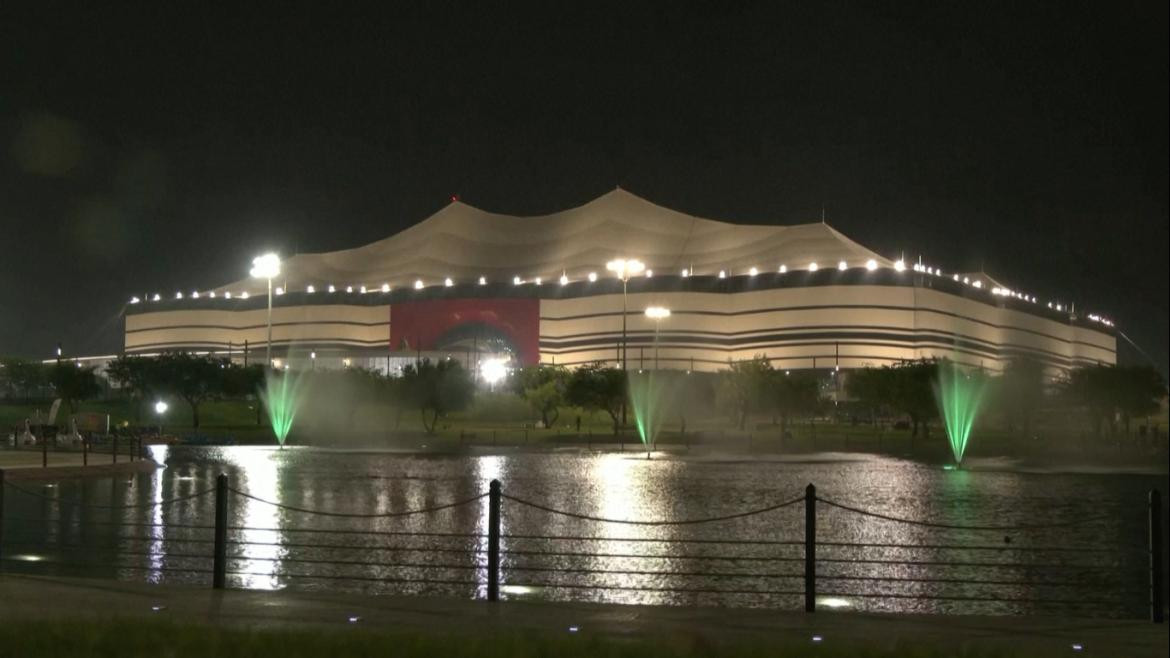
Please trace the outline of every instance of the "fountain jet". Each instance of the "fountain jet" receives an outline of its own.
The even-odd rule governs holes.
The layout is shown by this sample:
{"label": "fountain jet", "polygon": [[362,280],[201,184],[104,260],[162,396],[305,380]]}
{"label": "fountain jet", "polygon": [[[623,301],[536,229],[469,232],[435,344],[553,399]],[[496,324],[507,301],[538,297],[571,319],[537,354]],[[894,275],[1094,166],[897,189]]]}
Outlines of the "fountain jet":
{"label": "fountain jet", "polygon": [[259,395],[266,408],[272,429],[279,444],[282,448],[293,425],[294,419],[300,405],[300,385],[299,376],[287,371],[283,372],[270,370],[265,373],[265,384]]}
{"label": "fountain jet", "polygon": [[939,361],[937,376],[934,387],[935,397],[943,419],[946,432],[956,464],[961,464],[967,447],[971,431],[983,400],[986,381],[980,374],[965,372],[951,361]]}

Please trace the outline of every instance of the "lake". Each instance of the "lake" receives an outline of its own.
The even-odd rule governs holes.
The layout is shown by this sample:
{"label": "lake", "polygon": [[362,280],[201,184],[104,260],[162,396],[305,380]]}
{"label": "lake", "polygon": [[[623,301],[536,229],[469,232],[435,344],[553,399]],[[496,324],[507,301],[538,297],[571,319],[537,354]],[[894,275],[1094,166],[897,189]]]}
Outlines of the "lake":
{"label": "lake", "polygon": [[[151,456],[165,468],[129,477],[16,483],[5,494],[3,547],[4,570],[210,585],[213,495],[159,504],[212,488],[219,472],[227,473],[233,487],[254,497],[231,496],[228,586],[243,588],[317,590],[483,597],[485,591],[488,499],[477,497],[497,478],[507,496],[573,514],[619,520],[680,521],[734,515],[800,498],[809,482],[817,486],[818,605],[870,611],[1012,614],[1057,612],[1098,616],[1144,617],[1147,613],[1146,494],[1152,488],[1167,489],[1167,474],[1028,469],[1008,460],[973,460],[961,471],[894,458],[850,453],[799,455],[655,453],[653,460],[631,452],[485,450],[454,455],[257,447],[151,447]],[[502,597],[603,602],[801,608],[805,503],[724,521],[669,525],[620,524],[556,514],[505,498],[502,508]],[[948,526],[1070,525],[1020,530],[980,530],[928,527],[867,516],[828,505],[825,500],[874,513]],[[324,516],[272,505],[343,514],[386,514],[470,500],[461,505],[426,514],[386,518]]]}

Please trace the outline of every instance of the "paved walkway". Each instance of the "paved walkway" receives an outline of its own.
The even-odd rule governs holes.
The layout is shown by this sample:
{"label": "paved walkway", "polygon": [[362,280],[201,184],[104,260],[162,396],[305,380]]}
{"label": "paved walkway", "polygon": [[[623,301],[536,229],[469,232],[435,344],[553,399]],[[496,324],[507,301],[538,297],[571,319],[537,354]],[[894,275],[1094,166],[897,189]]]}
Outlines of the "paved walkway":
{"label": "paved walkway", "polygon": [[952,654],[968,649],[1010,649],[1022,653],[1074,653],[1073,644],[1082,646],[1081,656],[1168,656],[1167,626],[1135,621],[1018,617],[887,615],[839,612],[802,613],[755,610],[569,603],[509,602],[495,604],[461,599],[231,590],[219,592],[206,588],[155,585],[104,580],[8,575],[0,576],[0,618],[10,621],[21,618],[88,618],[169,616],[177,620],[267,628],[300,627],[309,624],[331,627],[345,627],[353,616],[365,627],[449,634],[453,632],[476,633],[499,629],[592,633],[621,637],[687,637],[710,642],[811,642],[815,634],[822,642],[892,649],[906,641]]}
{"label": "paved walkway", "polygon": [[130,461],[128,456],[119,454],[118,464],[113,464],[110,453],[90,453],[88,466],[83,466],[83,455],[79,452],[48,452],[48,468],[42,468],[42,452],[33,450],[0,450],[0,470],[4,471],[7,479],[19,480],[38,479],[57,479],[75,477],[100,477],[149,470],[153,470],[156,466],[152,460],[140,460]]}

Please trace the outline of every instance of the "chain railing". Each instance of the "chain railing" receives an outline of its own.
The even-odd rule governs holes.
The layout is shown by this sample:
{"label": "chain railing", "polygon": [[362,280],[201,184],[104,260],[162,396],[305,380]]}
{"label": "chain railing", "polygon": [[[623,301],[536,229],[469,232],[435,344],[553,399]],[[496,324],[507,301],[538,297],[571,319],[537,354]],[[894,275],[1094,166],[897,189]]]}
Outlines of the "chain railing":
{"label": "chain railing", "polygon": [[[8,551],[29,544],[4,540],[3,525],[46,521],[5,516],[4,489],[39,498],[63,511],[72,507],[111,511],[178,506],[213,497],[214,524],[85,520],[86,525],[110,526],[116,533],[103,544],[57,542],[69,567],[172,573],[210,579],[214,589],[227,588],[228,578],[274,577],[274,569],[254,571],[256,563],[282,564],[279,578],[294,581],[374,583],[421,591],[426,588],[471,589],[488,601],[500,601],[504,575],[508,586],[571,592],[733,596],[800,601],[809,614],[833,598],[949,605],[1008,604],[1030,609],[1103,610],[1142,600],[1153,622],[1163,622],[1165,584],[1161,494],[1150,490],[1146,507],[1149,533],[1146,545],[1120,550],[1053,541],[1053,531],[1091,529],[1111,516],[1026,524],[964,524],[902,517],[822,498],[811,483],[802,495],[742,512],[688,519],[621,519],[573,512],[505,493],[499,480],[491,481],[488,491],[448,502],[392,512],[354,513],[315,509],[271,501],[231,486],[226,474],[217,476],[216,486],[173,498],[125,505],[109,505],[49,496],[6,481],[0,470],[0,561],[11,561]],[[279,528],[230,524],[233,498],[306,518],[370,521],[416,518],[423,520],[487,500],[486,531],[460,532],[442,529],[351,529],[288,523]],[[655,537],[564,532],[503,532],[504,513],[529,513],[612,528],[711,528],[707,535]],[[847,540],[819,534],[818,524],[858,523],[917,527],[944,536],[924,542]],[[803,537],[737,537],[722,524],[799,509],[803,502]],[[1148,560],[1148,583],[1125,582],[1133,558]],[[85,561],[95,553],[115,560],[130,557],[138,563]],[[550,519],[538,527],[563,527]]]}

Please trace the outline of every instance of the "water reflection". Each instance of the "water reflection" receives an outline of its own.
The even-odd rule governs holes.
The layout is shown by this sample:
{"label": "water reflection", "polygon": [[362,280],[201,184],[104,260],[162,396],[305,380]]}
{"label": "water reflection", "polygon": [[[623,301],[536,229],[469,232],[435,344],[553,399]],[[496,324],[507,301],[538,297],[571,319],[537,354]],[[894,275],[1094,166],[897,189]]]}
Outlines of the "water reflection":
{"label": "water reflection", "polygon": [[155,504],[150,508],[151,512],[149,531],[150,543],[148,552],[150,571],[148,575],[148,580],[157,583],[162,579],[165,562],[165,550],[166,528],[164,522],[164,506],[160,504],[164,499],[164,475],[167,473],[165,467],[170,448],[166,445],[150,445],[149,450],[149,456],[159,467],[151,473],[151,502]]}
{"label": "water reflection", "polygon": [[[284,586],[278,574],[279,560],[285,553],[280,545],[284,538],[282,516],[278,507],[240,496],[232,496],[231,503],[242,508],[236,513],[229,512],[233,518],[239,519],[240,529],[239,560],[233,560],[229,570],[237,571],[238,585],[248,589],[278,590]],[[280,483],[281,476],[276,449],[248,447],[225,450],[228,461],[237,468],[238,476],[234,487],[266,501],[282,503]]]}

